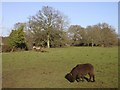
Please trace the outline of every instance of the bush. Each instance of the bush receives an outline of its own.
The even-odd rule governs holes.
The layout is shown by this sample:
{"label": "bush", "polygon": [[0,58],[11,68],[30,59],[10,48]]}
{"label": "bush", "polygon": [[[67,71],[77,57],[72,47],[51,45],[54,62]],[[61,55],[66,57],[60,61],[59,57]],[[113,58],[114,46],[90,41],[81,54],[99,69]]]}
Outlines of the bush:
{"label": "bush", "polygon": [[24,48],[15,48],[14,47],[13,52],[18,51],[26,51],[26,49]]}
{"label": "bush", "polygon": [[9,52],[13,49],[8,45],[3,45],[2,48],[2,52]]}
{"label": "bush", "polygon": [[[11,47],[8,45],[3,45],[2,48],[2,52],[11,52],[12,51],[12,47]],[[24,48],[14,48],[13,51],[26,51],[28,49]]]}

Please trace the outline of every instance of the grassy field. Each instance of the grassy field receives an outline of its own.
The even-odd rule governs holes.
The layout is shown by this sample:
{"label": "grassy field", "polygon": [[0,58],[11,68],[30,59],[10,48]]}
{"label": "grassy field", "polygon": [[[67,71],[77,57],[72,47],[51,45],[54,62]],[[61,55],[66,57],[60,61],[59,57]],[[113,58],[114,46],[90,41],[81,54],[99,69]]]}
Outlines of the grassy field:
{"label": "grassy field", "polygon": [[[55,48],[45,49],[49,51],[49,53],[44,53],[33,51],[16,52],[8,53],[3,53],[2,56],[2,70],[3,79],[2,77],[3,88],[117,88],[118,86],[118,48],[116,47],[109,48],[97,47],[72,47],[68,48]],[[85,63],[92,63],[95,69],[95,76],[96,82],[86,82],[88,81],[81,82],[77,82],[71,83],[69,82],[64,78],[66,74],[70,72],[72,68],[76,66],[78,64],[82,64]]]}

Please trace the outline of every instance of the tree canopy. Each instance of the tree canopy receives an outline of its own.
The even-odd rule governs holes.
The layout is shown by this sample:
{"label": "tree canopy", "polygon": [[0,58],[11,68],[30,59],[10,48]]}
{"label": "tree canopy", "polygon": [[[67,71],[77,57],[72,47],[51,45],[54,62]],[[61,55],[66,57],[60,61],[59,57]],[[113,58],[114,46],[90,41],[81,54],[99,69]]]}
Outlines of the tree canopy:
{"label": "tree canopy", "polygon": [[39,11],[35,16],[31,16],[29,19],[28,25],[29,29],[29,30],[32,34],[35,42],[37,45],[46,45],[46,43],[48,48],[51,46],[49,45],[53,45],[57,40],[57,42],[60,41],[59,43],[60,43],[62,39],[59,38],[62,38],[62,34],[63,34],[65,29],[66,29],[68,22],[67,17],[60,12],[61,11],[56,10],[53,8],[48,6],[44,6],[41,11],[40,9]]}

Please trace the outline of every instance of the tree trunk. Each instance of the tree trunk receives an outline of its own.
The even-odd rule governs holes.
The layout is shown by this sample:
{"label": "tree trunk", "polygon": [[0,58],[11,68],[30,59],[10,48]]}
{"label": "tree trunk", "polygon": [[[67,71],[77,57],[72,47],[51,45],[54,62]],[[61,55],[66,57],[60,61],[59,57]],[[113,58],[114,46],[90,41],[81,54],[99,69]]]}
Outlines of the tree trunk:
{"label": "tree trunk", "polygon": [[88,45],[89,47],[89,42]]}
{"label": "tree trunk", "polygon": [[92,41],[92,48],[94,44],[93,43],[93,38]]}
{"label": "tree trunk", "polygon": [[14,45],[11,51],[12,53],[14,49],[14,48]]}
{"label": "tree trunk", "polygon": [[92,48],[93,46],[93,41],[92,43]]}
{"label": "tree trunk", "polygon": [[50,47],[49,37],[49,33],[47,36],[47,45],[49,49]]}

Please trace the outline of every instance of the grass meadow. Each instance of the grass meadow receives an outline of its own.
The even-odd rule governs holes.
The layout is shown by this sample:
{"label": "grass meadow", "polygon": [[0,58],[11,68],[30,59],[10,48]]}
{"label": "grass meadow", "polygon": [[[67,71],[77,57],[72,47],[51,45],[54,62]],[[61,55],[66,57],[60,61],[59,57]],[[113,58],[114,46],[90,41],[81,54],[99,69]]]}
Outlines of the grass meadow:
{"label": "grass meadow", "polygon": [[[117,88],[118,86],[118,47],[112,47],[108,48],[100,47],[71,47],[67,48],[56,48],[44,49],[50,51],[47,53],[42,53],[38,51],[28,51],[18,52],[2,53],[2,84],[3,88]],[[86,80],[83,82],[76,82],[76,81],[73,83],[68,82],[65,78],[65,75],[71,71],[73,67],[74,67],[78,64],[82,64],[85,63],[90,63],[94,66],[95,72],[95,82],[87,82]],[[89,75],[85,76],[88,77],[88,76]]]}

